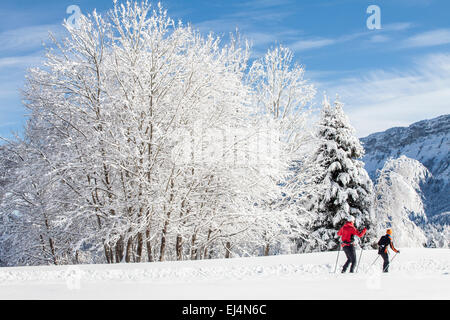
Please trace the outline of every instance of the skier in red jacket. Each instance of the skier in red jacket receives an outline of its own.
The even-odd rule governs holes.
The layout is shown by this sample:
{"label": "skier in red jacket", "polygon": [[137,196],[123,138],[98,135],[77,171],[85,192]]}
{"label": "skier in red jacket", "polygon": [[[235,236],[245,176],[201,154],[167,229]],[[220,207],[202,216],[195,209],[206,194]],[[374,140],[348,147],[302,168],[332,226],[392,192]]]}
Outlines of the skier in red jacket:
{"label": "skier in red jacket", "polygon": [[342,273],[345,273],[350,263],[351,264],[350,269],[350,273],[354,273],[354,268],[356,264],[356,252],[353,243],[354,236],[363,237],[367,230],[365,227],[360,233],[355,227],[354,224],[355,219],[352,215],[347,220],[346,224],[338,231],[338,236],[341,236],[343,250],[346,254],[347,260],[342,269]]}

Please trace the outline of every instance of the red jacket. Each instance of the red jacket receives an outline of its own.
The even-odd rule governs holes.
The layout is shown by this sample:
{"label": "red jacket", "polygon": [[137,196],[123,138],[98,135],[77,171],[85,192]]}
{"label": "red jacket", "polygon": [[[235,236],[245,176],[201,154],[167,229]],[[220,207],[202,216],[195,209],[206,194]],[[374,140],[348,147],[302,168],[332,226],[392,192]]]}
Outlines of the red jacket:
{"label": "red jacket", "polygon": [[361,237],[366,233],[367,229],[365,228],[360,232],[355,228],[352,222],[347,222],[338,232],[338,236],[341,236],[342,242],[343,242],[342,247],[352,245],[354,235],[358,235],[356,236]]}

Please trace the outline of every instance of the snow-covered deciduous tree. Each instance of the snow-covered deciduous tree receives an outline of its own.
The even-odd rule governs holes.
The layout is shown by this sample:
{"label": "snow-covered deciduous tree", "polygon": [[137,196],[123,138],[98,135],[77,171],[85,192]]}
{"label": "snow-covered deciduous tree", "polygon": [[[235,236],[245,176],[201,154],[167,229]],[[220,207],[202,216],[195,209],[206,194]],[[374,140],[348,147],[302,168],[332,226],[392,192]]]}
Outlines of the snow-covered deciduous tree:
{"label": "snow-covered deciduous tree", "polygon": [[305,68],[301,65],[294,63],[292,51],[285,47],[279,46],[269,50],[264,56],[253,63],[250,69],[248,77],[253,88],[255,88],[254,105],[258,114],[266,114],[271,116],[267,118],[267,121],[274,121],[277,125],[281,134],[280,139],[289,142],[288,147],[292,149],[290,151],[299,149],[307,136],[305,133],[305,128],[309,113],[309,108],[316,93],[315,87],[305,79]]}
{"label": "snow-covered deciduous tree", "polygon": [[305,250],[329,250],[334,249],[338,246],[337,232],[349,215],[355,217],[355,225],[360,228],[365,227],[369,229],[365,242],[373,236],[371,230],[374,225],[374,217],[372,207],[373,185],[360,159],[364,156],[364,149],[356,136],[342,107],[342,103],[337,99],[332,107],[325,96],[318,128],[317,136],[319,140],[319,145],[312,156],[311,165],[315,173],[314,182],[317,186],[313,194],[309,196],[314,200],[311,209],[316,215],[310,226],[310,236],[305,245]]}
{"label": "snow-covered deciduous tree", "polygon": [[[80,18],[76,29],[66,23],[68,36],[61,41],[54,39],[43,66],[29,71],[24,92],[25,105],[32,112],[25,137],[16,148],[20,168],[15,173],[18,181],[2,204],[8,207],[9,217],[15,216],[21,229],[9,228],[8,240],[20,243],[19,231],[29,239],[20,245],[29,248],[24,254],[35,258],[23,260],[18,246],[16,264],[30,264],[80,262],[79,257],[87,257],[88,262],[136,262],[230,257],[234,254],[252,255],[269,243],[276,243],[282,229],[284,238],[288,238],[295,215],[286,215],[287,207],[277,217],[262,204],[271,203],[281,197],[280,181],[284,178],[297,149],[303,117],[300,111],[312,97],[313,89],[303,81],[303,70],[296,66],[290,71],[291,56],[284,50],[274,58],[281,67],[253,71],[250,83],[247,77],[248,46],[233,38],[227,45],[213,35],[204,37],[189,26],[174,22],[160,6],[154,7],[145,1],[117,4],[104,16],[96,12]],[[262,103],[264,94],[273,100],[271,109],[255,112],[255,101]],[[260,88],[265,78],[275,82],[271,92]]]}
{"label": "snow-covered deciduous tree", "polygon": [[382,234],[387,227],[392,228],[395,236],[395,241],[398,246],[411,247],[422,247],[426,242],[426,238],[423,230],[419,228],[413,220],[423,223],[427,220],[424,209],[420,187],[420,183],[426,179],[429,173],[425,166],[418,161],[403,155],[396,159],[388,159],[380,171],[375,188],[375,205],[377,220],[378,232]]}
{"label": "snow-covered deciduous tree", "polygon": [[[74,195],[62,180],[56,169],[52,166],[53,158],[60,155],[53,149],[58,143],[58,134],[51,134],[52,129],[48,127],[41,127],[41,119],[32,116],[28,122],[24,141],[10,141],[4,145],[4,152],[2,152],[2,169],[7,173],[8,179],[0,203],[0,208],[3,232],[0,240],[2,247],[7,248],[5,256],[8,265],[65,264],[70,263],[82,263],[78,258],[77,241],[81,231],[76,229],[68,230],[64,222],[67,218],[66,213],[71,212]],[[90,258],[84,262],[98,260]]]}
{"label": "snow-covered deciduous tree", "polygon": [[429,248],[443,248],[450,249],[449,243],[450,235],[450,226],[445,224],[439,225],[441,224],[426,223],[422,228],[425,234],[427,240],[425,246]]}
{"label": "snow-covered deciduous tree", "polygon": [[274,182],[279,186],[279,193],[275,198],[267,200],[259,206],[266,208],[267,212],[264,216],[263,221],[264,226],[262,237],[266,243],[263,251],[265,255],[269,254],[271,246],[280,248],[282,242],[286,251],[287,244],[298,238],[303,237],[306,231],[304,227],[307,215],[298,201],[298,196],[302,193],[301,184],[297,182],[302,179],[299,175],[301,171],[297,166],[302,166],[300,159],[304,156],[304,146],[309,142],[310,134],[307,125],[311,109],[311,103],[316,93],[315,87],[305,79],[305,68],[294,61],[294,56],[291,50],[282,46],[279,46],[268,50],[264,56],[253,63],[248,74],[248,81],[253,89],[253,106],[259,122],[258,127],[265,128],[271,134],[275,134],[276,143],[279,147],[276,151],[279,155],[279,167],[284,173],[283,179]]}

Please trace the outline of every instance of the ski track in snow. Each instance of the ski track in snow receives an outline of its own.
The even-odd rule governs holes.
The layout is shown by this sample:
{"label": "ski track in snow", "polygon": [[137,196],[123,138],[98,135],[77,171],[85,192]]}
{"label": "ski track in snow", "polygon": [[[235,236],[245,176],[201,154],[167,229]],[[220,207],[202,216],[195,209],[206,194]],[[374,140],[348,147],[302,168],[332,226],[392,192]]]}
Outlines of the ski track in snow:
{"label": "ski track in snow", "polygon": [[82,279],[88,281],[155,281],[176,280],[188,282],[202,280],[208,281],[215,280],[240,280],[253,278],[272,277],[279,277],[296,275],[301,276],[321,276],[330,274],[332,268],[328,265],[300,265],[281,264],[272,266],[236,267],[185,268],[149,269],[114,270],[91,270],[79,269],[75,271],[73,268],[65,267],[61,270],[55,271],[0,271],[0,283],[20,281],[58,281],[67,279],[76,273],[81,274]]}

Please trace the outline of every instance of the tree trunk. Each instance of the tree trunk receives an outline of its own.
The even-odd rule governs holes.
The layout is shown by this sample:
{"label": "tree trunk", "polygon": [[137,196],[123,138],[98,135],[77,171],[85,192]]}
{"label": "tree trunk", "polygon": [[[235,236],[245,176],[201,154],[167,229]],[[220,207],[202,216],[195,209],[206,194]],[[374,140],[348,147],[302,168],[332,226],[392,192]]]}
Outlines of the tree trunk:
{"label": "tree trunk", "polygon": [[146,232],[146,241],[147,253],[147,257],[149,262],[154,262],[154,258],[152,252],[152,248],[150,238],[150,229],[151,228],[147,227]]}
{"label": "tree trunk", "polygon": [[179,233],[177,236],[176,242],[176,246],[177,260],[180,261],[182,260],[182,237]]}
{"label": "tree trunk", "polygon": [[123,239],[121,236],[120,238],[116,244],[115,249],[115,253],[116,263],[120,263],[122,261],[123,257]]}
{"label": "tree trunk", "polygon": [[226,249],[225,258],[231,258],[231,244],[232,243],[228,242],[226,244]]}
{"label": "tree trunk", "polygon": [[137,235],[137,241],[136,258],[136,262],[140,262],[142,261],[143,243],[143,237],[141,232],[140,231]]}
{"label": "tree trunk", "polygon": [[164,227],[162,233],[160,251],[160,256],[159,260],[160,262],[164,261],[165,257],[166,239],[167,231],[169,223],[170,216],[170,212],[168,212],[166,222],[165,220]]}
{"label": "tree trunk", "polygon": [[204,248],[203,257],[203,259],[207,259],[206,258],[208,254],[208,245],[212,232],[211,228],[210,230],[209,228],[208,233],[206,244]]}
{"label": "tree trunk", "polygon": [[[165,258],[166,240],[167,232],[171,214],[170,207],[167,213],[167,218],[164,224],[161,241],[160,253],[160,257],[159,261],[163,262]],[[171,191],[169,199],[169,205],[171,204],[174,198],[173,190],[174,184],[172,177],[171,177],[168,183],[168,187],[170,186]],[[171,176],[174,176],[173,175],[173,168],[172,171]],[[164,212],[165,210],[165,205],[164,207]],[[168,188],[165,189],[168,190]]]}
{"label": "tree trunk", "polygon": [[49,245],[51,250],[53,261],[55,265],[58,265],[57,258],[55,252],[54,244],[52,238],[49,238]]}
{"label": "tree trunk", "polygon": [[104,245],[104,253],[108,264],[109,264],[113,263],[113,257],[111,249],[105,244]]}
{"label": "tree trunk", "polygon": [[196,238],[196,234],[193,234],[191,240],[191,260],[195,260],[197,253],[197,249],[195,248]]}
{"label": "tree trunk", "polygon": [[268,243],[266,243],[264,251],[264,256],[269,256],[270,246],[270,244]]}
{"label": "tree trunk", "polygon": [[125,257],[125,262],[127,262],[127,263],[131,262],[132,248],[132,241],[133,241],[132,237],[130,237],[127,242],[126,252]]}

